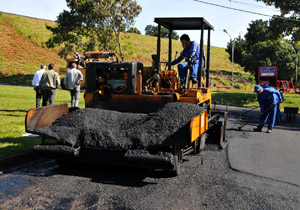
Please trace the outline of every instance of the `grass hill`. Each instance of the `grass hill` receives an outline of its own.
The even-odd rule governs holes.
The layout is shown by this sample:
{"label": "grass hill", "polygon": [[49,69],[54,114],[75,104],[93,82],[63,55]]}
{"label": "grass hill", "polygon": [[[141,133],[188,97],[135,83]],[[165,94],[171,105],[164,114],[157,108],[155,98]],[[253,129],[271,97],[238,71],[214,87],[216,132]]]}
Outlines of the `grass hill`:
{"label": "grass hill", "polygon": [[[50,63],[54,63],[56,68],[64,67],[65,61],[57,55],[58,49],[48,49],[45,44],[45,43],[52,35],[50,31],[46,29],[46,25],[54,26],[56,23],[53,21],[39,19],[16,15],[0,12],[0,82],[7,82],[21,84],[30,84],[35,71],[38,70],[41,63],[49,64]],[[156,37],[135,34],[133,33],[124,33],[121,37],[121,45],[125,60],[135,60],[140,61],[146,65],[151,65],[152,62],[151,57],[152,54],[156,54]],[[215,47],[211,47],[211,56],[210,69],[220,73],[220,72],[231,75],[231,63],[229,59],[229,55],[224,48]],[[167,61],[168,39],[162,39],[161,54],[162,60]],[[173,41],[173,46],[174,58],[176,50],[181,53],[182,49],[180,41]],[[237,64],[237,70],[241,69]]]}

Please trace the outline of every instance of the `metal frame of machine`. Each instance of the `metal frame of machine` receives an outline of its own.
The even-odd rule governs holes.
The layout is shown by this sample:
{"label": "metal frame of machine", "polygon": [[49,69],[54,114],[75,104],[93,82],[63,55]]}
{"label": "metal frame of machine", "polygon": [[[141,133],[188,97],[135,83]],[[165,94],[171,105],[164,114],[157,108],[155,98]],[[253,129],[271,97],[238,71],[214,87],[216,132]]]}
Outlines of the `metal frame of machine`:
{"label": "metal frame of machine", "polygon": [[[104,61],[106,62],[93,61],[86,64],[86,83],[85,102],[86,108],[97,108],[127,112],[134,112],[149,113],[154,111],[169,102],[186,102],[195,104],[204,107],[205,111],[201,114],[190,120],[190,140],[188,144],[157,148],[152,151],[146,151],[137,153],[134,151],[109,151],[90,148],[88,149],[73,148],[65,145],[39,145],[35,147],[35,150],[50,154],[60,160],[74,160],[84,162],[89,162],[113,165],[118,165],[122,164],[159,169],[170,169],[177,175],[180,171],[180,163],[185,155],[194,152],[198,154],[204,147],[208,132],[219,137],[218,142],[222,148],[226,145],[225,132],[226,128],[227,112],[216,112],[211,109],[211,95],[209,85],[210,39],[210,32],[214,28],[203,18],[155,18],[154,22],[158,23],[157,54],[152,56],[153,60],[153,64],[151,68],[145,68],[141,62],[114,62]],[[172,42],[171,35],[173,30],[201,30],[200,45],[200,49],[203,49],[203,41],[204,31],[208,32],[207,42],[206,71],[206,83],[205,88],[201,87],[202,70],[200,65],[198,73],[198,81],[196,89],[190,84],[186,89],[180,90],[176,71],[171,69],[170,64],[167,70],[160,70],[160,62],[161,37],[160,39],[161,25],[169,30],[169,48],[168,61],[171,62],[172,48]],[[54,120],[69,112],[66,104],[57,105],[29,110],[26,116],[25,124],[27,132],[35,133],[35,128],[46,126],[50,126]],[[200,57],[200,63],[202,63],[203,51],[201,50]],[[157,155],[161,151],[168,155],[165,156]],[[48,118],[49,112],[51,112],[52,118]],[[97,52],[92,55],[97,57]]]}

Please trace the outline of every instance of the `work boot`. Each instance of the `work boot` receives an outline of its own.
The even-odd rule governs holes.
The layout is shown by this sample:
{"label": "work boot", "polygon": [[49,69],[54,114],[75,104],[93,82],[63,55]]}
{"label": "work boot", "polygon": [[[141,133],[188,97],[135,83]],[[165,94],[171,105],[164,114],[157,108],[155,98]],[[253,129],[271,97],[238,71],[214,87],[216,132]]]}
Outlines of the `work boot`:
{"label": "work boot", "polygon": [[267,133],[271,133],[273,131],[269,129],[268,128]]}
{"label": "work boot", "polygon": [[260,128],[254,128],[253,131],[260,132],[263,130]]}
{"label": "work boot", "polygon": [[192,83],[195,84],[197,83],[197,78],[192,78]]}

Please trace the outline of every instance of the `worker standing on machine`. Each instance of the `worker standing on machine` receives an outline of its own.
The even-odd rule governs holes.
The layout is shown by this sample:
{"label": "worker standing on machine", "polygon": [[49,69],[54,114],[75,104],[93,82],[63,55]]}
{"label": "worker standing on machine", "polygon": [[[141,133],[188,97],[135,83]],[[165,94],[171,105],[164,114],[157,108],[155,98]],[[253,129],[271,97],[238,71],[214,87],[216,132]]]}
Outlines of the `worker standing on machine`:
{"label": "worker standing on machine", "polygon": [[262,86],[264,90],[265,89],[267,88],[272,90],[276,92],[277,96],[281,96],[279,97],[279,101],[280,101],[277,106],[277,110],[276,115],[275,125],[280,125],[281,118],[280,109],[280,103],[281,103],[285,100],[284,99],[283,93],[277,90],[273,87],[268,85],[268,83],[264,83]]}
{"label": "worker standing on machine", "polygon": [[260,106],[261,112],[260,114],[261,116],[258,127],[253,129],[254,131],[261,132],[264,125],[268,120],[268,128],[267,133],[271,133],[275,123],[277,108],[277,106],[279,102],[279,97],[276,93],[276,92],[270,89],[263,89],[260,85],[256,85],[254,88],[254,92],[257,93],[257,98]]}
{"label": "worker standing on machine", "polygon": [[[175,65],[182,61],[185,58],[189,58],[187,57],[191,56],[194,63],[193,62],[192,67],[191,78],[193,83],[197,82],[199,62],[200,51],[200,47],[196,41],[190,41],[190,39],[188,35],[187,34],[183,34],[180,38],[181,44],[182,42],[182,47],[184,48],[179,57],[170,63],[170,65]],[[188,62],[183,62],[178,65],[178,70],[182,86],[184,83],[185,85],[186,80],[186,76],[187,72],[186,71],[186,67],[188,64]],[[203,52],[202,66],[204,69],[205,59],[204,54]]]}

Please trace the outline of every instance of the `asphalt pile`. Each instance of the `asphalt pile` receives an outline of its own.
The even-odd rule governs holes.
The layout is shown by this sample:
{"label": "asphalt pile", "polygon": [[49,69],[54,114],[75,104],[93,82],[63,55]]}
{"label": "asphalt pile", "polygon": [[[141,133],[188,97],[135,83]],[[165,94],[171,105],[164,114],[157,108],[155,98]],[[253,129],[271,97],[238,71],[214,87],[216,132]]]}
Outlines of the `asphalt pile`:
{"label": "asphalt pile", "polygon": [[108,110],[87,108],[74,111],[58,119],[49,127],[44,127],[34,130],[42,135],[53,138],[64,144],[70,145],[74,147],[94,148],[119,150],[140,149],[173,145],[184,144],[189,140],[189,124],[192,118],[206,111],[202,107],[189,103],[173,102],[175,103],[169,103],[159,109],[155,112],[147,114],[135,113],[125,113],[116,111]]}

